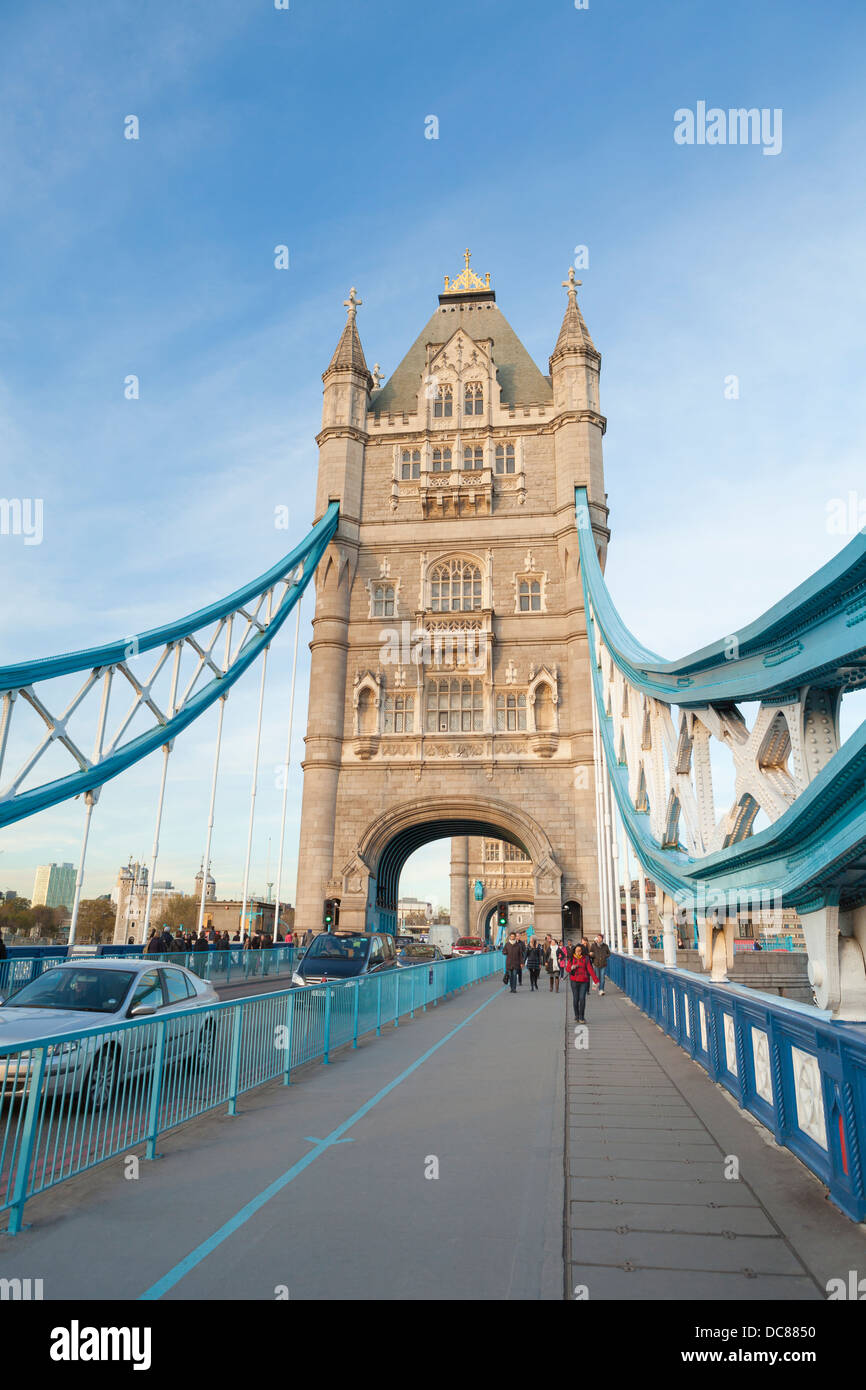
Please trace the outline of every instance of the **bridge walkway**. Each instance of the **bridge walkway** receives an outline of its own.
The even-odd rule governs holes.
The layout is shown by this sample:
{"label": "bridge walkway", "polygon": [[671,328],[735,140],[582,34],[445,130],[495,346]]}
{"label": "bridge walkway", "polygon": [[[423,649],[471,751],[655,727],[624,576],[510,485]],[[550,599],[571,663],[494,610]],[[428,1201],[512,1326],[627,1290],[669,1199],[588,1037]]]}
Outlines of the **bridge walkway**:
{"label": "bridge walkway", "polygon": [[[568,995],[523,989],[512,997],[496,975],[404,1023],[295,1073],[291,1088],[272,1083],[242,1097],[240,1116],[207,1115],[160,1139],[160,1159],[135,1166],[122,1156],[28,1202],[29,1228],[16,1237],[0,1236],[0,1275],[43,1279],[45,1299],[299,1299],[562,1300],[584,1285],[590,1298],[820,1298],[827,1278],[864,1264],[863,1234],[825,1201],[821,1185],[790,1154],[775,1149],[680,1050],[613,988],[589,1001],[589,1049],[574,1049]],[[740,1156],[740,1181],[725,1181],[722,1164],[730,1153]]]}

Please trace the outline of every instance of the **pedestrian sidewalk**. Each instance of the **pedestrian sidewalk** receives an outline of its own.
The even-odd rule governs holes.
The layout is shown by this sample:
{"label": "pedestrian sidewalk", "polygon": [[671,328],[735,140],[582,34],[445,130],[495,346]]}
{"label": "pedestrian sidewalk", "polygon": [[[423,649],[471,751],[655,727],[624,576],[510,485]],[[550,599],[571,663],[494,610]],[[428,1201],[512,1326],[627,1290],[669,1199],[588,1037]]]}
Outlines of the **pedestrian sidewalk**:
{"label": "pedestrian sidewalk", "polygon": [[[617,988],[609,983],[602,998],[594,990],[587,1002],[585,1035],[577,1035],[570,1009],[566,1040],[567,1282],[570,1297],[597,1299],[824,1300],[827,1280],[866,1266],[865,1234],[828,1202],[823,1185],[792,1155],[782,1148]],[[728,1158],[738,1161],[739,1179],[725,1177],[735,1168]]]}

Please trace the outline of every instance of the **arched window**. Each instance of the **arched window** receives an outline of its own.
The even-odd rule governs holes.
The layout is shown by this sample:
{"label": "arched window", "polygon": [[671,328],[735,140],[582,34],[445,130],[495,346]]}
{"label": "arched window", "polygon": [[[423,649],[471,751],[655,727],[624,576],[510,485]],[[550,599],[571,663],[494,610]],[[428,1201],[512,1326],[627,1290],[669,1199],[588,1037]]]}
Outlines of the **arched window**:
{"label": "arched window", "polygon": [[519,581],[519,612],[541,612],[541,581],[529,579]]}
{"label": "arched window", "polygon": [[451,385],[438,386],[434,400],[434,418],[452,417],[453,412],[453,391]]}
{"label": "arched window", "polygon": [[401,480],[405,480],[420,479],[420,474],[421,454],[419,449],[403,449],[401,456]]}
{"label": "arched window", "polygon": [[463,457],[463,468],[466,470],[480,470],[484,466],[482,446],[468,446],[464,448]]}
{"label": "arched window", "polygon": [[384,729],[385,733],[412,733],[414,729],[414,696],[401,694],[394,696],[388,696],[385,701]]}
{"label": "arched window", "polygon": [[376,584],[373,591],[373,598],[372,613],[373,617],[393,617],[395,610],[395,589],[393,585],[387,584]]}
{"label": "arched window", "polygon": [[498,693],[496,699],[496,731],[518,731],[526,729],[526,694],[508,693]]}
{"label": "arched window", "polygon": [[426,732],[431,733],[483,731],[483,695],[481,680],[464,680],[452,677],[435,679],[428,682],[426,704]]}
{"label": "arched window", "polygon": [[452,452],[450,448],[435,448],[432,453],[433,471],[438,472],[450,471],[452,463]]}
{"label": "arched window", "polygon": [[480,569],[468,560],[454,559],[435,566],[432,572],[430,606],[433,612],[463,611],[482,608],[482,583]]}
{"label": "arched window", "polygon": [[469,415],[481,415],[483,411],[483,390],[481,382],[467,382],[464,388],[464,414]]}
{"label": "arched window", "polygon": [[495,451],[495,470],[497,474],[515,474],[515,449],[513,443],[509,443],[504,445],[497,445]]}

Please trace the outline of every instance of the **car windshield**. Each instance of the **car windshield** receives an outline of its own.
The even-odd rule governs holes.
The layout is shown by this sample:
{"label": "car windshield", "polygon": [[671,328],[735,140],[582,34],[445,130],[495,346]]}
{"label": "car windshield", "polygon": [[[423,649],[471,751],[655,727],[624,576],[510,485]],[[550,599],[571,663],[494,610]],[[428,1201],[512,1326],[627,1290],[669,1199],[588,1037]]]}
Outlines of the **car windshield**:
{"label": "car windshield", "polygon": [[131,970],[81,968],[53,968],[19,990],[3,1007],[8,1008],[37,1008],[71,1010],[104,1013],[114,1013],[119,1009],[135,976]]}
{"label": "car windshield", "polygon": [[370,938],[363,935],[335,935],[324,933],[315,938],[308,949],[305,959],[330,960],[365,960],[370,948]]}
{"label": "car windshield", "polygon": [[456,944],[459,948],[472,947],[479,948],[482,944],[481,938],[460,938]]}
{"label": "car windshield", "polygon": [[433,948],[425,945],[417,945],[413,944],[402,949],[401,954],[406,957],[412,958],[423,959],[430,958],[433,954]]}

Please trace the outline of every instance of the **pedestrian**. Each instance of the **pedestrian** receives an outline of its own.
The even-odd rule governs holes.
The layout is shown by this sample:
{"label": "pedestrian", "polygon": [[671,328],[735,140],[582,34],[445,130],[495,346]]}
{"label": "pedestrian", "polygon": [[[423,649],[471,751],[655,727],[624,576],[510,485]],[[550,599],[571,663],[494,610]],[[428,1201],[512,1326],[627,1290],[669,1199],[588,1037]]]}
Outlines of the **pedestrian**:
{"label": "pedestrian", "polygon": [[508,977],[511,992],[516,994],[518,976],[522,965],[522,945],[512,931],[504,948],[505,954],[505,970]]}
{"label": "pedestrian", "polygon": [[550,938],[546,953],[545,967],[549,976],[549,986],[550,992],[559,992],[561,973],[561,968],[558,956],[560,951],[556,939]]}
{"label": "pedestrian", "polygon": [[149,940],[147,944],[145,953],[152,954],[158,953],[162,950],[161,938],[157,933],[155,928],[152,927]]}
{"label": "pedestrian", "polygon": [[541,967],[542,949],[532,937],[526,955],[525,962],[529,972],[531,991],[538,991],[538,981]]}
{"label": "pedestrian", "polygon": [[598,982],[588,948],[582,941],[574,950],[568,967],[573,999],[575,1021],[584,1024],[586,998],[591,979]]}
{"label": "pedestrian", "polygon": [[518,939],[519,955],[519,961],[517,970],[518,976],[518,984],[522,987],[522,971],[526,956],[526,947],[524,939]]}
{"label": "pedestrian", "polygon": [[7,949],[3,940],[2,929],[0,929],[0,960],[5,960],[7,957]]}
{"label": "pedestrian", "polygon": [[610,954],[609,948],[602,935],[598,934],[590,950],[593,965],[598,977],[598,995],[603,995]]}

